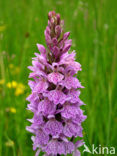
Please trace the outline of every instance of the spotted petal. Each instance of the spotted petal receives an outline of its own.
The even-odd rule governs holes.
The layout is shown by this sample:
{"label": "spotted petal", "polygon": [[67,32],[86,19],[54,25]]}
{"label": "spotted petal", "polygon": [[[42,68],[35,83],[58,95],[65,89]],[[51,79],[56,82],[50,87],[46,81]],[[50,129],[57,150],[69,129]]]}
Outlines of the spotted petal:
{"label": "spotted petal", "polygon": [[64,78],[63,74],[62,74],[58,72],[55,72],[48,74],[48,78],[49,82],[51,82],[55,84],[55,85],[59,82]]}
{"label": "spotted petal", "polygon": [[47,134],[51,134],[52,136],[56,136],[60,134],[62,132],[63,128],[62,123],[57,121],[58,120],[51,119],[51,120],[47,122],[44,128],[45,133]]}
{"label": "spotted petal", "polygon": [[51,91],[50,91],[46,93],[42,94],[46,97],[48,97],[49,100],[54,102],[55,105],[56,103],[56,105],[60,103],[60,104],[64,104],[64,102],[68,99],[64,93],[62,91],[58,90],[53,90]]}

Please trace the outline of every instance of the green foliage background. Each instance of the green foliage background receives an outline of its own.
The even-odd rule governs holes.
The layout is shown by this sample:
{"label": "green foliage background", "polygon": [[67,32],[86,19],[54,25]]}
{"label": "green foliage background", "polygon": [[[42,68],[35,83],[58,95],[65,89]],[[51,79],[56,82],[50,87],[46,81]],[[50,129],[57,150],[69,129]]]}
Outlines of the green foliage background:
{"label": "green foliage background", "polygon": [[[31,134],[26,131],[25,127],[30,124],[25,120],[32,115],[26,108],[27,103],[25,99],[30,92],[30,90],[27,84],[29,71],[26,66],[31,65],[31,59],[34,55],[35,50],[37,53],[36,43],[40,43],[45,45],[44,32],[47,22],[47,15],[49,11],[54,10],[62,15],[61,16],[65,21],[65,30],[71,32],[71,37],[73,40],[72,50],[75,49],[77,53],[77,61],[81,63],[83,71],[79,72],[78,77],[85,87],[82,91],[81,98],[86,104],[84,110],[88,117],[86,121],[83,125],[84,129],[84,138],[86,145],[90,148],[92,144],[104,146],[113,146],[117,148],[117,71],[117,4],[116,0],[44,0],[0,0],[0,79],[4,79],[5,83],[0,86],[0,156],[33,156],[32,143],[30,139]],[[6,83],[13,80],[23,83],[26,87],[25,92],[19,96],[15,96],[13,90],[6,87]],[[11,69],[9,69],[10,63],[20,68],[19,74],[13,75]],[[6,110],[11,107],[16,108],[16,113],[11,113]],[[6,145],[6,143],[11,141],[15,143],[12,145]],[[81,155],[89,155],[85,154]]]}

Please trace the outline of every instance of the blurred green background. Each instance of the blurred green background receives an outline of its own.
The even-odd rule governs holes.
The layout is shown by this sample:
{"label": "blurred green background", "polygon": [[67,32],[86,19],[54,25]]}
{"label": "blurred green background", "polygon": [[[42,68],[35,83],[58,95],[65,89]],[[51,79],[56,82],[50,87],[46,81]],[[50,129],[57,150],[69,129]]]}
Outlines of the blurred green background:
{"label": "blurred green background", "polygon": [[[81,98],[86,104],[84,108],[88,117],[86,121],[83,125],[84,129],[84,139],[89,149],[94,144],[98,147],[100,146],[98,145],[111,147],[112,146],[117,147],[117,73],[117,4],[116,0],[42,0],[0,0],[0,156],[33,156],[32,143],[30,137],[32,135],[25,130],[26,125],[31,125],[25,120],[32,115],[26,108],[27,103],[25,99],[30,92],[30,90],[27,84],[29,71],[26,66],[31,65],[31,59],[34,55],[34,52],[37,52],[36,43],[40,43],[45,45],[44,32],[47,22],[47,15],[49,11],[54,10],[62,15],[61,16],[65,21],[65,30],[71,32],[71,37],[73,40],[72,50],[75,49],[77,53],[77,60],[81,63],[83,71],[79,72],[78,77],[85,87],[82,91]],[[89,155],[85,154],[81,155]]]}

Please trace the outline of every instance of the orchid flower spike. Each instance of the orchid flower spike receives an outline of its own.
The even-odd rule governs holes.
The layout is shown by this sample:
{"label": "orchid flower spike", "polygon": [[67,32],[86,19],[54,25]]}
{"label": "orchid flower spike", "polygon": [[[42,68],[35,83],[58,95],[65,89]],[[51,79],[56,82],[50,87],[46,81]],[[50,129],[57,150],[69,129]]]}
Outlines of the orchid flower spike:
{"label": "orchid flower spike", "polygon": [[39,156],[40,151],[44,151],[44,156],[57,156],[71,154],[75,156],[80,156],[80,151],[77,149],[80,145],[80,139],[77,144],[74,139],[77,137],[83,137],[82,130],[83,130],[82,126],[82,122],[87,118],[83,115],[83,111],[80,107],[84,103],[79,99],[80,93],[80,88],[84,88],[83,87],[77,78],[76,75],[78,71],[81,71],[81,64],[75,61],[75,51],[69,52],[72,44],[72,40],[68,38],[70,34],[69,32],[64,33],[64,21],[61,19],[59,14],[57,14],[52,10],[48,15],[48,25],[45,31],[45,38],[47,47],[45,48],[42,44],[37,44],[37,47],[40,53],[35,53],[35,56],[32,61],[32,66],[28,66],[31,71],[28,77],[32,79],[28,83],[32,91],[28,98],[29,103],[26,108],[34,113],[33,119],[28,119],[31,123],[31,125],[25,128],[34,135],[31,138],[33,142],[33,150],[36,150],[36,156]]}

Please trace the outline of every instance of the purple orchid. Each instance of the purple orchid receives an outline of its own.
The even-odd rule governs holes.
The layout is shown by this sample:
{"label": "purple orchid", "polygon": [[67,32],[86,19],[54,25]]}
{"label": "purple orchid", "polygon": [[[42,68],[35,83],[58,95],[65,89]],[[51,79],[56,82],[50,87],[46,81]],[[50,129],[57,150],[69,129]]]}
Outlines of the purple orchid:
{"label": "purple orchid", "polygon": [[64,33],[63,27],[64,25],[64,21],[60,19],[60,15],[53,11],[48,13],[48,25],[45,31],[45,37],[47,48],[40,44],[37,44],[37,47],[41,54],[35,53],[34,59],[33,57],[32,66],[27,67],[32,71],[28,77],[34,80],[29,80],[29,85],[32,91],[32,92],[27,99],[30,103],[27,109],[31,110],[34,114],[32,119],[27,120],[31,122],[31,126],[27,126],[28,131],[34,134],[32,137],[33,145],[33,150],[37,150],[36,156],[38,156],[41,150],[45,153],[44,156],[57,156],[71,154],[75,156],[80,156],[80,152],[77,148],[84,144],[80,141],[75,142],[75,137],[83,137],[82,131],[83,129],[81,124],[86,118],[82,111],[79,107],[84,103],[79,99],[80,93],[79,89],[83,87],[77,78],[76,75],[78,71],[81,71],[81,65],[77,62],[75,62],[75,52],[68,53],[72,44],[72,40],[69,40],[68,38],[70,34],[69,32]]}

